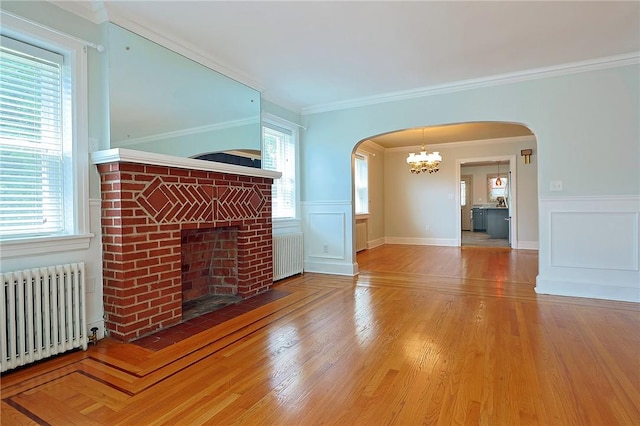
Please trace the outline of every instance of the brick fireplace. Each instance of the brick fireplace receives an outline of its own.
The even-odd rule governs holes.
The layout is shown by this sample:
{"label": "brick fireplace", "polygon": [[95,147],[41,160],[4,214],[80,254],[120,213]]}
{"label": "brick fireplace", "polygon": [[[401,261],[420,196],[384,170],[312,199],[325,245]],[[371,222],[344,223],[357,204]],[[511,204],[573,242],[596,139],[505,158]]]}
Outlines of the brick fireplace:
{"label": "brick fireplace", "polygon": [[[186,275],[183,258],[212,256],[218,258],[214,276],[212,285],[222,292],[234,292],[244,298],[268,291],[272,285],[272,255],[271,184],[280,173],[246,167],[146,153],[124,149],[114,149],[93,153],[92,158],[100,173],[102,205],[103,287],[106,330],[110,336],[120,341],[130,341],[182,321],[183,286],[188,297],[194,297],[193,282],[182,282]],[[196,254],[205,247],[198,240],[211,239],[209,231],[221,233],[228,240],[233,237],[233,243],[226,242],[210,254]]]}

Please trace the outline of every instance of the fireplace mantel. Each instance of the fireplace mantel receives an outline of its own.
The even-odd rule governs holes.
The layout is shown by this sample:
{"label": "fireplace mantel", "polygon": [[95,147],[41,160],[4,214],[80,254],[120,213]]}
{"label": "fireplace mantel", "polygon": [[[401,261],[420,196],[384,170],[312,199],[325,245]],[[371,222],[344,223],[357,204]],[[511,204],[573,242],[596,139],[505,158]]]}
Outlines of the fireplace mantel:
{"label": "fireplace mantel", "polygon": [[182,283],[183,235],[193,230],[232,229],[237,241],[233,252],[236,257],[233,268],[238,270],[231,278],[238,296],[246,298],[269,290],[273,284],[272,199],[272,181],[280,177],[281,173],[247,167],[118,148],[92,153],[92,160],[99,172],[102,203],[103,288],[106,330],[115,340],[130,341],[182,321],[183,287]]}
{"label": "fireplace mantel", "polygon": [[281,172],[273,171],[242,166],[175,156],[121,148],[112,149],[93,152],[90,156],[94,165],[121,162],[149,165],[164,166],[193,170],[197,170],[226,173],[229,174],[277,179],[281,177]]}

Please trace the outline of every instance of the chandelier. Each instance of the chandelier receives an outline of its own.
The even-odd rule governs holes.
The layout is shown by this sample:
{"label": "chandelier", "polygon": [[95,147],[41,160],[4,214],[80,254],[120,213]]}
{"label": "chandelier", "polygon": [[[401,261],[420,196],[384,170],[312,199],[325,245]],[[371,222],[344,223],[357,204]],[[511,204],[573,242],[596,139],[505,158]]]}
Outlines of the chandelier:
{"label": "chandelier", "polygon": [[[411,174],[412,173],[418,174],[422,172],[435,173],[439,171],[439,165],[442,160],[442,158],[439,152],[427,153],[424,145],[422,145],[420,154],[410,153],[406,160],[410,167]],[[422,130],[422,138],[424,143],[424,127]]]}

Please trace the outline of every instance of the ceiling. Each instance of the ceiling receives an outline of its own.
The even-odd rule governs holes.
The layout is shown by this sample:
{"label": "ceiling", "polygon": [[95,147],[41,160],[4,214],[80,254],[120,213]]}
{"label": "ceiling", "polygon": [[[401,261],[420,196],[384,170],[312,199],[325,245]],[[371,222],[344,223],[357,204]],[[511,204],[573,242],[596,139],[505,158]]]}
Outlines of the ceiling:
{"label": "ceiling", "polygon": [[[82,2],[52,1],[66,9],[114,21],[123,20],[140,25],[210,59],[225,73],[260,90],[264,98],[301,113],[322,109],[338,108],[348,102],[365,102],[379,97],[444,87],[462,82],[481,81],[503,76],[527,74],[535,70],[561,68],[568,64],[598,62],[604,58],[637,61],[640,50],[640,1],[594,1],[497,1],[160,1],[95,0]],[[389,135],[377,139],[382,146],[392,146],[394,137]]]}

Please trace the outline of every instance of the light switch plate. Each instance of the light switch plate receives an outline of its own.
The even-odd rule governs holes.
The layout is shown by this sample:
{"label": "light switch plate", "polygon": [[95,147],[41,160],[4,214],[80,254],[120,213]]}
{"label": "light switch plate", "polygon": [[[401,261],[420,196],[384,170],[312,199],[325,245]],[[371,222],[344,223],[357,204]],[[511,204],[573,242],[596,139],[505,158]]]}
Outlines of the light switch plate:
{"label": "light switch plate", "polygon": [[563,182],[559,180],[554,180],[556,181],[550,181],[550,191],[554,192],[558,192],[563,190]]}

